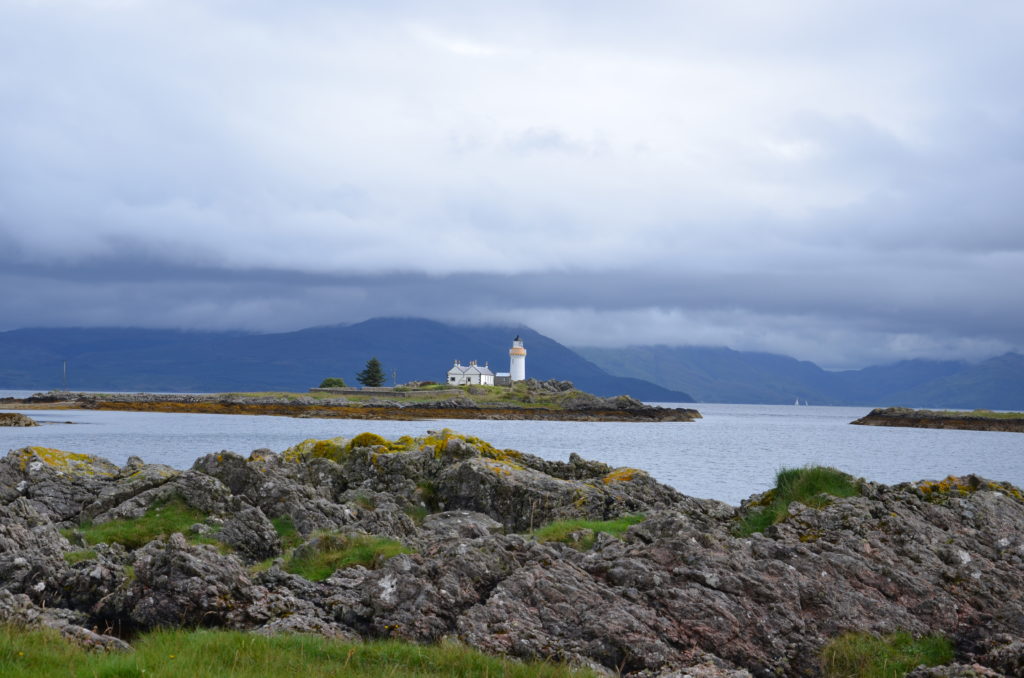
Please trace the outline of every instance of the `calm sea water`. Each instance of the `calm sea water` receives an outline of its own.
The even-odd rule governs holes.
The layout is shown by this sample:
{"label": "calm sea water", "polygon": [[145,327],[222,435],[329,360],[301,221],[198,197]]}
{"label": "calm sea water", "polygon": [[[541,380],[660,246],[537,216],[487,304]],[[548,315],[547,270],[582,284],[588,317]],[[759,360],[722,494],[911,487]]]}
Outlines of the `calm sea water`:
{"label": "calm sea water", "polygon": [[[79,411],[38,411],[26,412],[45,426],[30,428],[0,428],[0,452],[34,444],[102,456],[122,465],[130,455],[187,469],[197,457],[226,449],[244,454],[262,446],[278,452],[304,439],[354,435],[369,430],[385,436],[416,435],[446,427],[485,439],[499,447],[516,449],[549,459],[564,460],[573,452],[617,466],[638,467],[686,494],[734,503],[773,485],[774,473],[781,467],[827,463],[859,477],[889,483],[974,473],[1024,486],[1024,434],[852,426],[848,423],[868,412],[869,408],[704,404],[696,406],[705,418],[692,423],[609,423],[520,421],[440,420],[404,422],[221,415]],[[27,392],[0,392],[0,396],[25,396]]]}

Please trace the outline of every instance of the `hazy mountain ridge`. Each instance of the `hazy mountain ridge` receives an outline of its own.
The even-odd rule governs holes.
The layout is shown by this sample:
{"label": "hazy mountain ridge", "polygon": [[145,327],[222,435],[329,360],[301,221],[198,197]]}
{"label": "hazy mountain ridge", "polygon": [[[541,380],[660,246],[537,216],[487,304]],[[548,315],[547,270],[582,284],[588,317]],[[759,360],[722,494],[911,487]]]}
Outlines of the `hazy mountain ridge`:
{"label": "hazy mountain ridge", "polygon": [[249,334],[237,332],[193,332],[123,328],[85,328],[25,329],[0,332],[0,389],[60,388],[62,361],[69,361],[69,388],[83,390],[199,392],[273,390],[304,391],[328,376],[340,376],[352,384],[368,358],[376,355],[382,362],[391,383],[395,370],[399,382],[418,380],[442,381],[454,360],[488,362],[495,371],[508,371],[508,349],[514,336],[521,333],[528,351],[527,376],[542,379],[554,378],[572,380],[579,388],[604,396],[627,393],[643,400],[691,402],[689,395],[634,378],[613,376],[551,339],[527,327],[457,326],[416,318],[378,318],[351,325],[324,326],[277,334]]}
{"label": "hazy mountain ridge", "polygon": [[737,351],[719,347],[633,346],[619,349],[576,347],[578,353],[614,374],[640,377],[669,388],[684,389],[695,397],[697,402],[735,402],[778,404],[791,404],[797,399],[819,405],[897,406],[969,409],[1024,409],[1024,355],[1009,353],[975,364],[959,361],[910,360],[855,370],[832,372],[823,369],[813,363],[775,354]]}

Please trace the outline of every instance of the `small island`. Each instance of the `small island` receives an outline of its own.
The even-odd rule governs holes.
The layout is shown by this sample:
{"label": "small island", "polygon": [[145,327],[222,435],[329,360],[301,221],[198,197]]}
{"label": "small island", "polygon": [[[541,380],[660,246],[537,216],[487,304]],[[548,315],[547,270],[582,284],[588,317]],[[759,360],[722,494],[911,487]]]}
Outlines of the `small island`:
{"label": "small island", "polygon": [[626,395],[605,398],[578,390],[569,381],[525,379],[507,386],[469,385],[415,385],[369,388],[315,388],[306,393],[264,392],[206,394],[109,394],[54,391],[37,394],[25,399],[0,399],[0,407],[7,409],[78,409],[219,414],[236,414],[383,420],[464,419],[638,422],[690,422],[702,417],[696,409],[650,406]]}
{"label": "small island", "polygon": [[958,411],[943,411],[921,410],[899,407],[875,408],[867,415],[850,423],[857,425],[969,430],[1012,432],[1024,432],[1024,413],[1012,412],[995,412],[988,410]]}

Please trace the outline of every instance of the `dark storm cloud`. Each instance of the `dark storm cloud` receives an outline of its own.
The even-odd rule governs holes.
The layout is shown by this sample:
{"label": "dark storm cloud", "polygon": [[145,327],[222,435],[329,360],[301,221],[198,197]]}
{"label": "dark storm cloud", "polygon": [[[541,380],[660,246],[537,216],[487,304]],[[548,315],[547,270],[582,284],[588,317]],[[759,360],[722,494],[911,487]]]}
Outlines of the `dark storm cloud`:
{"label": "dark storm cloud", "polygon": [[1024,320],[1013,310],[1024,285],[1024,97],[1013,66],[1023,59],[1024,10],[1012,3],[868,2],[648,2],[626,8],[617,3],[482,5],[478,3],[212,3],[117,0],[10,2],[0,7],[0,268],[0,327],[119,324],[270,331],[389,315],[526,323],[572,344],[705,343],[784,352],[839,367],[918,356],[976,358],[1024,346]]}

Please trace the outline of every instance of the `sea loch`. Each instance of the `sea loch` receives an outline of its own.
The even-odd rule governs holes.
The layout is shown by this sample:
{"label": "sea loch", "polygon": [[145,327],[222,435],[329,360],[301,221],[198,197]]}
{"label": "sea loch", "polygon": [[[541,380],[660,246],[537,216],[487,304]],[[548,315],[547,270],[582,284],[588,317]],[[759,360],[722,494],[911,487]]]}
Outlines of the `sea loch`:
{"label": "sea loch", "polygon": [[[573,452],[614,465],[640,468],[687,495],[717,499],[733,504],[771,486],[778,468],[822,463],[874,481],[893,483],[971,473],[1024,486],[1024,436],[1013,433],[886,428],[850,426],[849,422],[866,414],[870,408],[771,406],[765,405],[685,404],[700,410],[704,419],[687,423],[622,423],[449,420],[413,421],[375,421],[220,415],[79,411],[32,411],[31,416],[46,425],[28,429],[0,428],[0,451],[38,445],[103,456],[120,465],[131,455],[181,468],[189,466],[198,456],[226,449],[245,455],[255,448],[269,448],[278,452],[306,438],[352,437],[367,430],[389,437],[416,435],[446,427],[490,441],[498,447],[517,449],[555,460],[564,460]],[[0,396],[23,397],[25,392],[0,392]]]}

